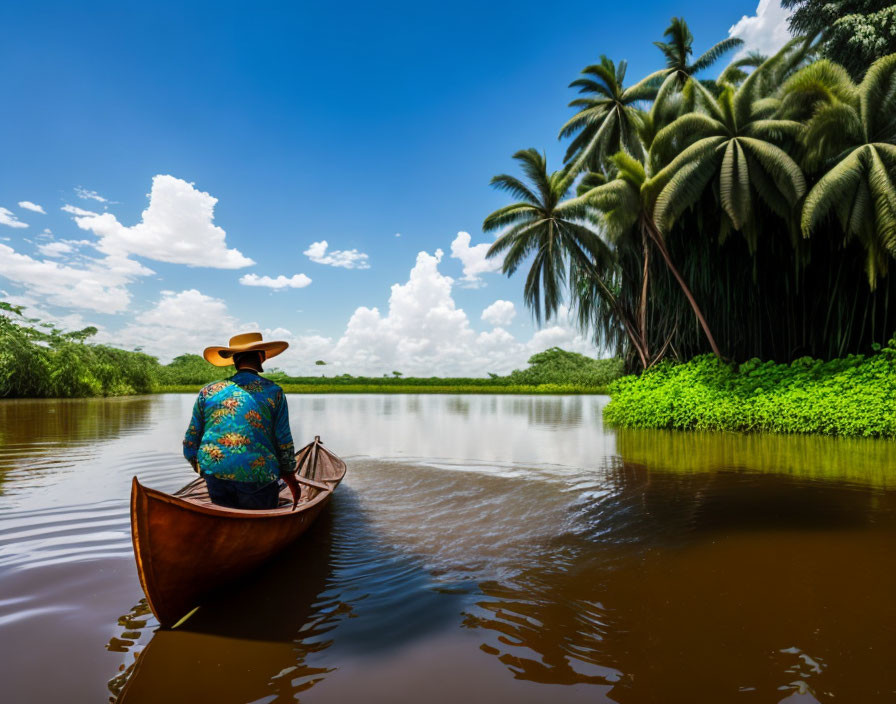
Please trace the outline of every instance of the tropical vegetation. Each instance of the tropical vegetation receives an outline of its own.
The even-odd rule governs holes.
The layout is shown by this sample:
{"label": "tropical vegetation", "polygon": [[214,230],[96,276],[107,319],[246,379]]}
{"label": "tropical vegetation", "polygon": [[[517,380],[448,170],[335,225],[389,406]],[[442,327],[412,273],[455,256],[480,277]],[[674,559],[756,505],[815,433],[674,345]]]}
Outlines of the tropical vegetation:
{"label": "tropical vegetation", "polygon": [[[89,342],[98,331],[92,327],[66,333],[54,325],[25,317],[21,308],[0,300],[0,398],[109,396],[159,392],[195,392],[204,385],[232,374],[232,367],[214,367],[197,354],[182,354],[163,366],[156,358],[139,351],[131,351]],[[287,393],[496,393],[507,394],[600,393],[623,372],[621,360],[597,360],[555,347],[530,357],[528,368],[503,376],[493,374],[481,378],[405,377],[398,371],[380,378],[349,375],[295,377],[273,368],[265,375],[280,384]]]}
{"label": "tropical vegetation", "polygon": [[[575,113],[560,129],[560,139],[570,139],[562,168],[550,170],[545,157],[532,148],[515,153],[524,178],[502,173],[491,181],[515,200],[485,218],[484,229],[498,234],[488,256],[503,256],[503,270],[508,276],[527,266],[524,297],[537,320],[554,317],[566,302],[594,341],[623,360],[628,371],[648,370],[662,360],[687,360],[706,353],[733,363],[759,358],[785,364],[808,356],[824,360],[871,352],[873,346],[884,346],[896,329],[896,277],[889,275],[896,245],[896,54],[880,55],[887,42],[876,42],[861,66],[840,64],[836,33],[812,34],[829,7],[812,1],[796,2],[795,28],[811,33],[796,37],[772,57],[740,52],[725,68],[718,63],[741,43],[729,38],[693,59],[693,38],[684,19],[673,19],[658,47],[665,67],[629,85],[626,64],[603,56],[570,85],[580,93],[570,104]],[[861,7],[866,18],[879,11],[869,3],[833,3]]]}
{"label": "tropical vegetation", "polygon": [[895,337],[888,345],[869,355],[852,355],[828,361],[802,357],[788,364],[753,359],[737,366],[725,364],[711,355],[702,355],[686,363],[661,362],[639,376],[629,375],[611,385],[612,401],[604,408],[604,418],[608,423],[628,428],[658,428],[678,430],[755,431],[896,438],[896,341]]}

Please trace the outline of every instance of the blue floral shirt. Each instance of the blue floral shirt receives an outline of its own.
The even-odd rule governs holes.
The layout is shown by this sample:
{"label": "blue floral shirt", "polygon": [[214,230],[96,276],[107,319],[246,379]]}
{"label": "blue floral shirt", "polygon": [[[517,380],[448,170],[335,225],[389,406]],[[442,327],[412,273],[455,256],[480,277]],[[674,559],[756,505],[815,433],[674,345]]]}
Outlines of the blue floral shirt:
{"label": "blue floral shirt", "polygon": [[254,482],[269,482],[278,478],[281,473],[292,472],[295,466],[294,447],[289,425],[287,403],[281,388],[273,382],[251,371],[241,370],[228,379],[209,384],[201,390],[195,403],[190,424],[184,439],[184,456],[192,463],[197,462],[201,474],[237,481]]}

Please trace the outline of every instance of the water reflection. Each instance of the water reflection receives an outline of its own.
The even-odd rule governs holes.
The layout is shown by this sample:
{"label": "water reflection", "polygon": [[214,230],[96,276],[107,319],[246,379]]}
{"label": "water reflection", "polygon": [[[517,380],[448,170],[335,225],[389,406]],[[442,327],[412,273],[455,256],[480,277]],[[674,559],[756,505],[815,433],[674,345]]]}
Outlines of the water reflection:
{"label": "water reflection", "polygon": [[[381,542],[355,491],[339,489],[330,508],[324,512],[304,538],[255,575],[216,594],[178,629],[145,633],[157,624],[143,618],[145,609],[140,605],[119,621],[124,630],[108,641],[107,650],[129,653],[133,660],[108,683],[113,702],[128,704],[159,701],[272,702],[295,701],[296,694],[305,692],[341,668],[338,662],[354,653],[385,652],[444,628],[454,617],[457,595],[449,588],[437,588],[421,563]],[[335,655],[324,652],[335,647]]]}
{"label": "water reflection", "polygon": [[896,643],[896,607],[887,595],[896,585],[896,547],[889,537],[896,529],[896,504],[891,497],[850,486],[808,485],[790,477],[770,481],[753,475],[723,472],[685,477],[650,473],[645,468],[622,464],[610,469],[620,490],[578,507],[589,530],[566,534],[554,541],[552,557],[507,580],[479,582],[482,597],[467,611],[464,626],[482,634],[481,649],[501,662],[515,678],[542,684],[602,684],[601,693],[614,702],[731,701],[735,692],[746,701],[829,701],[836,692],[852,701],[885,701],[896,689],[896,674],[886,665]]}
{"label": "water reflection", "polygon": [[721,468],[752,472],[786,474],[802,479],[838,480],[886,488],[896,486],[896,441],[859,438],[766,434],[654,431],[619,429],[616,433],[617,451],[626,461],[643,465],[652,469],[688,473],[713,472]]}
{"label": "water reflection", "polygon": [[892,701],[896,683],[889,661],[896,645],[896,491],[892,490],[895,443],[790,437],[611,432],[600,424],[604,397],[356,396],[289,397],[293,434],[305,440],[318,433],[349,462],[349,476],[306,539],[250,580],[215,598],[176,631],[158,631],[141,600],[130,544],[127,501],[131,475],[165,491],[177,489],[191,478],[178,446],[194,398],[186,395],[120,400],[0,403],[4,489],[0,501],[0,639],[15,644],[0,660],[5,699],[16,701],[408,702],[511,701],[663,702]]}

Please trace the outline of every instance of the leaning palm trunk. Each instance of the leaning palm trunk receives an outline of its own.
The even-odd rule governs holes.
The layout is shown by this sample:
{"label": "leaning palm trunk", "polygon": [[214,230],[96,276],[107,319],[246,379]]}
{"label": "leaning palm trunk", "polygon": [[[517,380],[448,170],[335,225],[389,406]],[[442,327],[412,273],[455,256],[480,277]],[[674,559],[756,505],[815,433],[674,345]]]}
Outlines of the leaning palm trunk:
{"label": "leaning palm trunk", "polygon": [[698,320],[716,357],[721,358],[721,354],[707,322],[689,287],[672,261],[667,249],[662,235],[653,221],[647,217],[642,217],[641,226],[647,233],[657,246],[667,266],[679,284]]}

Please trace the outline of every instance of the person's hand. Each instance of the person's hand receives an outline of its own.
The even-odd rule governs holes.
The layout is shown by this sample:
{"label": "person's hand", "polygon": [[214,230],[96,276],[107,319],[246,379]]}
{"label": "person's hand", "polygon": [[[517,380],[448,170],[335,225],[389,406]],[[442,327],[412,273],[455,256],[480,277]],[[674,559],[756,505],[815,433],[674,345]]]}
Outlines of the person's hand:
{"label": "person's hand", "polygon": [[295,509],[300,498],[301,494],[301,489],[297,481],[294,473],[286,473],[281,475],[282,478],[289,488],[294,500],[292,509]]}

